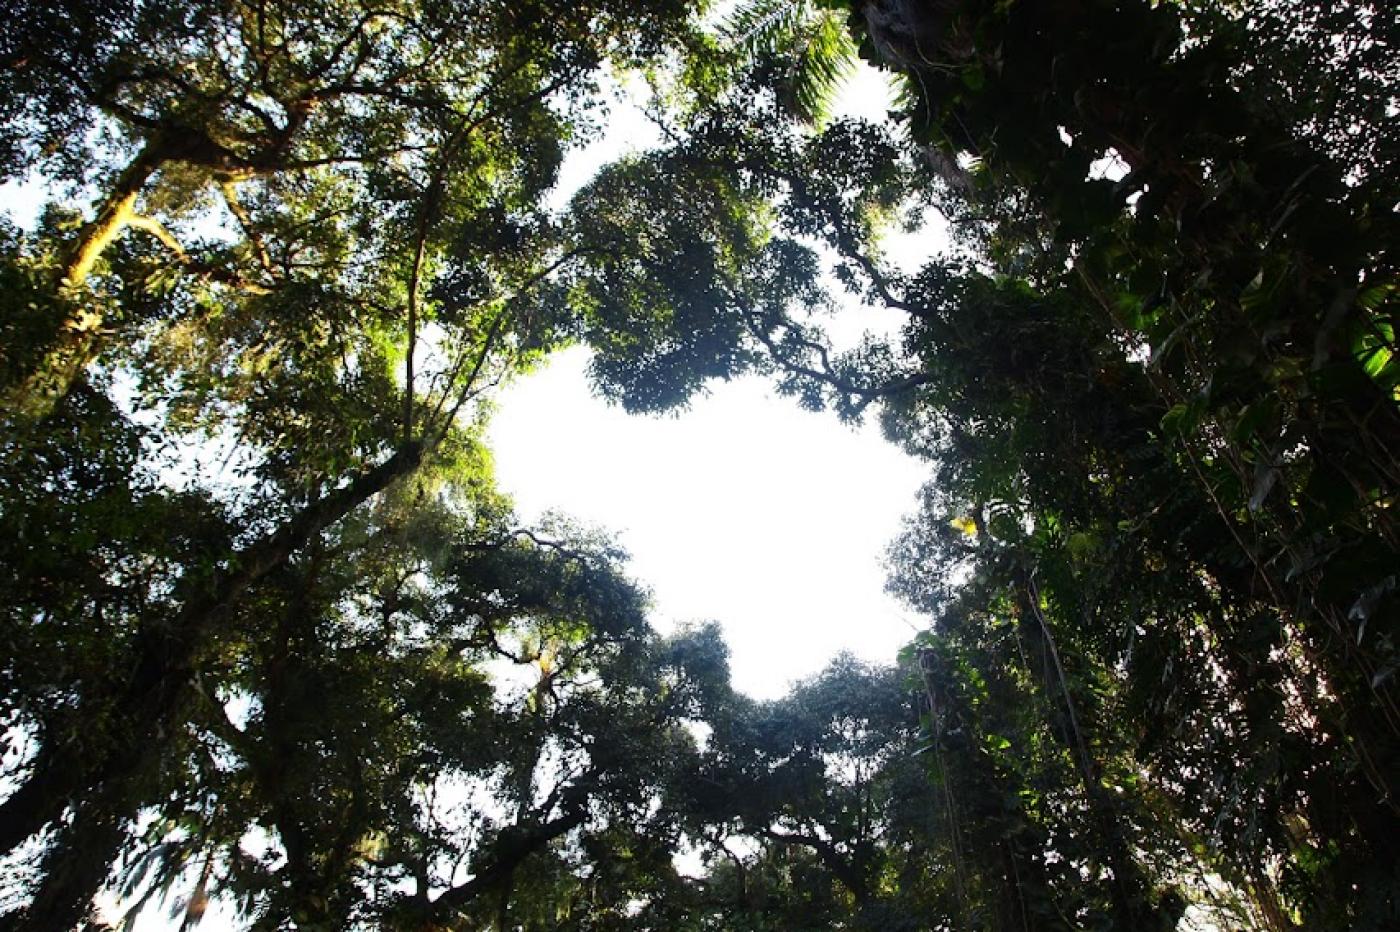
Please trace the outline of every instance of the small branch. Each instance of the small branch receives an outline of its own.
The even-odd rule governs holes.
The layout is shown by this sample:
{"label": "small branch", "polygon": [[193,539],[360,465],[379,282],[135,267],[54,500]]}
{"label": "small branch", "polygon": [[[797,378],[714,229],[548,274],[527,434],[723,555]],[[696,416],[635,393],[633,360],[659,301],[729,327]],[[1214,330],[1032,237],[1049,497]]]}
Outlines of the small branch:
{"label": "small branch", "polygon": [[187,266],[191,265],[193,261],[180,243],[159,220],[149,216],[141,215],[133,215],[127,221],[127,226],[148,233],[164,245],[181,265]]}
{"label": "small branch", "polygon": [[858,418],[871,403],[909,390],[934,380],[928,373],[918,373],[881,385],[866,386],[858,385],[837,373],[830,357],[830,351],[826,346],[801,334],[798,326],[785,319],[776,322],[790,334],[790,339],[800,347],[816,354],[821,368],[815,368],[795,360],[785,353],[767,330],[750,319],[749,329],[753,336],[760,341],[775,361],[787,371],[830,386],[847,396],[848,405],[851,398],[859,399],[852,404],[851,414]]}
{"label": "small branch", "polygon": [[[434,445],[446,436],[462,407],[475,394],[472,389],[484,366],[492,346],[507,313],[506,308],[502,308],[492,321],[472,369],[456,401],[445,416],[434,440]],[[446,390],[433,414],[434,419],[441,413],[443,403],[449,395]],[[454,367],[453,379],[466,359],[465,353]]]}
{"label": "small branch", "polygon": [[241,202],[235,185],[231,180],[221,179],[219,183],[220,190],[226,204],[244,232],[245,236],[252,245],[259,264],[269,276],[276,276],[269,254],[252,220],[251,216]]}
{"label": "small branch", "polygon": [[159,241],[171,252],[177,263],[198,277],[223,284],[247,293],[259,295],[271,294],[272,289],[260,283],[248,280],[227,269],[194,260],[163,224],[149,216],[137,215],[127,220],[127,226],[148,233]]}
{"label": "small branch", "polygon": [[526,538],[538,547],[556,552],[587,567],[591,565],[587,555],[560,542],[541,537],[531,530],[525,529],[513,529],[500,538],[495,540],[466,545],[465,549],[475,551],[499,550],[518,538]]}
{"label": "small branch", "polygon": [[888,279],[884,272],[874,260],[860,248],[857,238],[843,218],[833,215],[830,219],[840,254],[856,263],[865,274],[877,296],[889,307],[904,311],[912,316],[920,318],[929,316],[927,309],[895,295]]}

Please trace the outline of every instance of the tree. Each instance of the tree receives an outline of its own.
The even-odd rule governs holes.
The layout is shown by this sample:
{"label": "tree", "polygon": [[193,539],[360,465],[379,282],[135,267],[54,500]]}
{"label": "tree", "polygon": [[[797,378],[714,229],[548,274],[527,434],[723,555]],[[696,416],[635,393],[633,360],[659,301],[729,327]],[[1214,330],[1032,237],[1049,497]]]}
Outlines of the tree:
{"label": "tree", "polygon": [[[86,294],[88,278],[113,241],[129,228],[147,232],[164,248],[163,267],[235,292],[267,293],[290,279],[329,281],[347,249],[396,264],[400,322],[416,335],[432,252],[444,248],[442,223],[454,221],[448,237],[484,219],[492,245],[521,232],[533,193],[550,185],[566,128],[549,104],[556,96],[575,101],[604,57],[645,55],[677,32],[682,4],[635,10],[609,5],[583,5],[555,15],[499,4],[190,3],[156,9],[115,6],[94,26],[47,8],[35,12],[35,35],[22,33],[9,56],[17,63],[4,105],[30,133],[19,140],[16,172],[35,164],[40,146],[70,162],[125,149],[130,155],[105,186],[92,218],[51,256],[53,285],[68,300],[42,343],[12,348],[12,403],[41,413],[101,351],[109,310]],[[170,224],[208,207],[210,195],[243,240],[210,262],[169,231]],[[289,224],[333,233],[329,240],[280,249],[277,235]],[[80,132],[89,125],[104,125],[120,140],[95,154]],[[55,100],[47,91],[57,81],[77,91],[78,101]],[[71,35],[46,31],[54,19],[77,30]],[[264,212],[243,204],[251,196]]]}
{"label": "tree", "polygon": [[[854,418],[879,401],[888,433],[938,465],[927,518],[910,527],[893,583],[930,610],[955,597],[966,609],[1012,617],[1027,645],[1056,662],[1038,675],[1040,703],[1094,798],[1102,768],[1147,769],[1148,781],[1123,787],[1149,834],[1206,855],[1274,929],[1310,922],[1383,927],[1395,917],[1392,781],[1396,750],[1392,501],[1397,418],[1390,223],[1395,178],[1383,119],[1387,66],[1374,63],[1397,35],[1394,13],[1370,7],[1344,23],[1305,3],[1238,13],[1226,7],[1085,3],[1054,10],[1002,4],[851,4],[851,24],[866,58],[902,73],[909,94],[898,133],[843,123],[814,134],[783,120],[782,93],[761,65],[720,92],[651,163],[656,173],[720,174],[724,203],[749,223],[695,218],[693,198],[675,206],[684,236],[637,274],[660,293],[641,316],[624,301],[599,301],[602,333],[642,333],[594,369],[604,389],[641,408],[683,401],[693,381],[750,368],[773,370],[801,398]],[[830,348],[811,309],[822,304],[814,239],[853,293],[909,314],[901,343],[873,341],[843,355]],[[878,218],[933,206],[951,218],[962,252],[909,275],[888,269],[878,254]],[[1354,63],[1356,78],[1327,83],[1352,133],[1305,103],[1306,74]],[[1124,924],[1134,902],[1176,910],[1151,890],[1175,868],[1143,864],[1148,876],[1114,907]],[[1117,881],[1132,868],[1134,840],[1112,841],[1112,816],[1100,813],[1097,844],[1118,845]],[[1131,715],[1143,743],[1097,731],[1109,708]],[[1149,740],[1165,726],[1212,767]],[[586,280],[615,284],[617,265],[595,259]],[[700,331],[686,302],[708,294]],[[1363,894],[1342,889],[1358,871],[1370,877]],[[948,581],[969,574],[979,582],[963,596]],[[960,548],[953,526],[966,527],[979,545]],[[1322,33],[1330,39],[1307,47],[1287,37]]]}
{"label": "tree", "polygon": [[934,800],[915,755],[917,724],[902,670],[871,667],[841,656],[780,700],[760,704],[736,695],[710,719],[713,730],[686,795],[692,836],[711,867],[692,912],[715,924],[698,927],[795,928],[927,928],[927,875],[939,870],[929,859],[929,821]]}
{"label": "tree", "polygon": [[[9,47],[3,106],[28,134],[7,154],[6,169],[124,158],[85,224],[51,211],[37,232],[5,235],[7,408],[4,441],[8,565],[19,570],[4,618],[6,715],[24,750],[13,791],[0,806],[0,848],[46,838],[32,903],[7,920],[18,927],[59,928],[83,917],[139,813],[160,802],[186,764],[190,721],[205,714],[201,693],[226,655],[230,621],[251,611],[249,649],[266,644],[307,561],[370,505],[410,481],[418,494],[457,494],[466,478],[441,486],[431,476],[476,468],[484,393],[568,333],[540,290],[561,256],[543,201],[570,135],[581,131],[599,64],[638,62],[686,31],[683,6],[584,6],[550,17],[513,5],[187,4],[157,8],[112,6],[81,22],[65,7],[43,7]],[[183,492],[170,473],[197,460],[201,442],[222,443],[244,484],[196,480]],[[354,675],[353,663],[327,672],[323,657],[294,657],[304,675]],[[229,242],[193,240],[197,224],[217,224]],[[58,82],[79,91],[76,100],[49,93]]]}
{"label": "tree", "polygon": [[[627,838],[648,835],[648,805],[669,774],[695,751],[681,718],[698,714],[708,677],[725,670],[700,638],[658,639],[645,624],[641,594],[614,568],[615,553],[596,541],[546,538],[502,525],[503,514],[433,511],[403,495],[392,497],[292,566],[232,627],[226,662],[202,678],[207,695],[189,725],[189,746],[169,796],[129,873],[130,889],[152,895],[176,883],[190,884],[189,865],[199,865],[198,895],[231,897],[254,928],[310,928],[526,925],[583,909],[574,902],[591,862],[607,859]],[[248,710],[241,725],[228,715],[229,693]],[[249,839],[260,839],[265,853],[249,855]]]}

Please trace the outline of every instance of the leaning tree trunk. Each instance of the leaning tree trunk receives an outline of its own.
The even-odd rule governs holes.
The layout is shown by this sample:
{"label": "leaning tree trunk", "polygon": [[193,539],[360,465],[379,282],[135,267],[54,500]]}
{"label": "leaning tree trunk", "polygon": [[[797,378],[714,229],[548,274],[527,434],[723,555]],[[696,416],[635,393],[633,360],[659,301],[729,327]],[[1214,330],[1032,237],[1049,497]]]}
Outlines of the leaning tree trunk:
{"label": "leaning tree trunk", "polygon": [[[313,537],[417,467],[424,455],[420,443],[406,444],[381,465],[365,471],[347,485],[318,499],[268,536],[230,556],[227,566],[203,593],[192,595],[169,627],[147,632],[138,651],[136,671],[114,703],[118,730],[111,752],[89,755],[68,746],[43,748],[29,778],[0,805],[0,852],[7,853],[72,809],[72,818],[64,832],[79,844],[56,860],[46,859],[44,881],[30,909],[43,908],[61,916],[76,908],[85,908],[101,887],[123,839],[126,825],[148,801],[172,746],[184,724],[198,659],[216,625],[249,588],[283,564]],[[21,930],[59,928],[51,924],[14,925],[23,912],[0,919]],[[105,865],[100,871],[91,865],[99,860]]]}
{"label": "leaning tree trunk", "polygon": [[86,294],[86,282],[99,259],[136,217],[136,203],[143,189],[168,157],[167,147],[156,138],[146,144],[118,177],[91,222],[87,223],[64,251],[54,278],[59,300],[65,312],[50,343],[29,365],[25,366],[5,392],[9,410],[32,417],[43,417],[63,397],[100,350],[101,332],[107,320],[102,308]]}

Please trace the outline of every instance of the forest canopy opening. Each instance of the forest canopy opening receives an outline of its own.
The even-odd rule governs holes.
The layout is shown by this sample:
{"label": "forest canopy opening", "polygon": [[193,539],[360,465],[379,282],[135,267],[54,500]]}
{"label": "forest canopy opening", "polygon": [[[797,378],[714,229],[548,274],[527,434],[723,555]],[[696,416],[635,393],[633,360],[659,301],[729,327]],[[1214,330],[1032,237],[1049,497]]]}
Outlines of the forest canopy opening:
{"label": "forest canopy opening", "polygon": [[[32,178],[54,195],[33,228],[0,227],[0,645],[0,720],[7,730],[0,840],[8,876],[0,928],[51,930],[125,921],[165,897],[184,929],[215,913],[253,929],[1389,929],[1400,922],[1399,367],[1395,354],[1400,10],[1388,3],[908,0],[757,0],[712,10],[702,3],[290,0],[23,0],[0,41],[0,182]],[[889,556],[889,590],[919,616],[917,635],[885,664],[840,657],[778,698],[755,700],[734,689],[717,625],[656,629],[616,540],[563,517],[523,523],[495,484],[488,420],[504,387],[568,346],[587,347],[593,389],[628,412],[674,413],[718,382],[760,377],[805,408],[880,431],[923,465],[926,481]],[[620,155],[560,203],[564,159],[602,131],[606,82],[638,85],[654,145]],[[858,59],[898,84],[887,120],[858,119],[833,104]],[[227,450],[237,483],[176,465],[211,443]],[[851,321],[876,308],[894,323],[854,340]]]}

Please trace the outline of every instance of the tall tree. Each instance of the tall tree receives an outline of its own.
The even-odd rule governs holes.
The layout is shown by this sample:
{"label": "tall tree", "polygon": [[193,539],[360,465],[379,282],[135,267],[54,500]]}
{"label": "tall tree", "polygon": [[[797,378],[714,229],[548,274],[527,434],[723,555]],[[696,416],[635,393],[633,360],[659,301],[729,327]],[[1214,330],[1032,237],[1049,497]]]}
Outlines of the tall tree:
{"label": "tall tree", "polygon": [[[85,914],[138,813],[163,799],[188,752],[188,726],[203,710],[235,620],[264,628],[245,643],[257,647],[287,624],[283,607],[307,563],[366,508],[411,480],[418,495],[446,494],[431,477],[477,458],[485,393],[569,331],[540,291],[561,254],[544,202],[566,145],[585,128],[598,68],[607,60],[626,66],[656,53],[687,30],[684,5],[578,6],[551,16],[513,4],[192,4],[103,7],[84,20],[65,5],[41,6],[8,43],[2,104],[24,134],[6,156],[6,172],[96,163],[98,199],[85,223],[52,209],[36,231],[6,234],[4,481],[7,565],[17,570],[4,617],[6,716],[22,748],[13,791],[0,805],[0,849],[46,839],[31,903],[7,920],[20,928],[62,928]],[[304,677],[355,673],[288,648]],[[201,474],[213,444],[226,454],[224,479]],[[326,611],[308,590],[306,626]],[[317,629],[295,626],[284,635],[295,646]],[[346,854],[309,849],[312,862]]]}
{"label": "tall tree", "polygon": [[[1378,4],[1012,3],[834,2],[743,5],[717,38],[691,34],[682,4],[268,3],[101,4],[81,18],[67,4],[29,3],[23,25],[0,39],[0,109],[20,131],[0,152],[7,178],[31,169],[98,192],[86,213],[51,209],[35,232],[3,231],[5,421],[0,456],[6,578],[0,696],[21,757],[0,813],[0,848],[37,850],[31,897],[5,924],[46,929],[79,923],[119,851],[163,885],[186,884],[192,922],[209,894],[234,897],[258,926],[1170,928],[1189,910],[1237,926],[1390,928],[1397,913],[1396,458],[1393,69],[1398,13]],[[604,544],[517,529],[491,489],[479,432],[489,388],[572,336],[591,342],[599,387],[634,411],[682,406],[709,379],[765,370],[805,403],[854,419],[877,407],[889,436],[932,462],[933,478],[892,557],[892,588],[937,620],[898,673],[841,662],[779,703],[752,703],[727,691],[712,631],[657,641]],[[558,219],[543,207],[566,143],[584,132],[598,66],[665,53],[685,77],[655,116],[669,144],[606,169]],[[852,48],[904,78],[896,125],[822,121],[822,103]],[[905,313],[903,334],[839,353],[823,331],[826,267],[852,296]],[[880,256],[881,229],[936,209],[958,233],[953,255],[900,271]],[[215,443],[238,481],[200,478]],[[699,877],[677,868],[687,844],[710,859]]]}
{"label": "tall tree", "polygon": [[[149,234],[164,252],[162,266],[237,292],[267,293],[290,279],[325,282],[350,248],[360,264],[374,256],[397,264],[395,315],[411,335],[422,325],[433,254],[461,230],[484,225],[498,239],[526,225],[531,193],[550,185],[567,129],[553,103],[578,98],[605,57],[646,54],[677,35],[685,5],[581,5],[565,11],[486,3],[188,3],[155,8],[114,4],[94,24],[40,4],[7,53],[12,64],[3,105],[23,130],[6,173],[55,162],[112,164],[90,219],[52,251],[49,273],[61,297],[58,317],[36,345],[11,346],[12,403],[42,413],[103,350],[112,310],[88,295],[88,279],[113,242],[129,228]],[[235,232],[235,246],[210,255],[171,232],[175,222],[214,207]],[[332,234],[329,241],[280,248],[276,232],[288,224]],[[95,149],[82,127],[108,130]],[[77,93],[60,99],[48,93],[56,82]]]}

